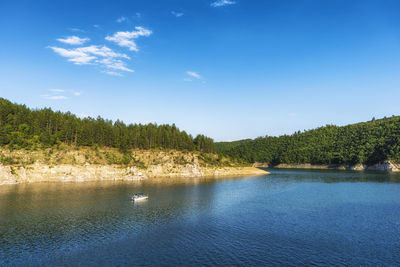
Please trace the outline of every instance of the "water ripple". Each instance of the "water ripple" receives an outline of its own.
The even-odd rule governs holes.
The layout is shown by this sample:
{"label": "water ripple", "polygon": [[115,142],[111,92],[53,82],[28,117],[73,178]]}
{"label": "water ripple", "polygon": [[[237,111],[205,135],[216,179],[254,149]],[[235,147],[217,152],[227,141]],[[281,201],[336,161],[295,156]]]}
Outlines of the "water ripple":
{"label": "water ripple", "polygon": [[[340,266],[349,265],[378,266],[400,265],[400,184],[385,174],[351,172],[274,170],[272,175],[248,179],[194,180],[176,180],[160,185],[154,182],[130,183],[41,184],[21,185],[0,188],[0,266],[33,266],[164,265],[229,265]],[[147,192],[151,199],[141,203],[134,203],[128,198],[132,192]]]}

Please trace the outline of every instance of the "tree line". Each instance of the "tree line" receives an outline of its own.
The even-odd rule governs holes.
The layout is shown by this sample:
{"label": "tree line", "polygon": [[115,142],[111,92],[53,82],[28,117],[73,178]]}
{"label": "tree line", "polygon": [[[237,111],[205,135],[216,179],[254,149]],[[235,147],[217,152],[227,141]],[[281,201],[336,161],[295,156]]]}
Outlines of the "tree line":
{"label": "tree line", "polygon": [[198,135],[194,137],[184,131],[179,130],[174,124],[170,125],[159,125],[151,123],[147,124],[126,124],[119,120],[114,122],[100,117],[94,118],[89,117],[85,118],[80,118],[69,112],[64,113],[52,110],[48,108],[31,110],[24,105],[15,104],[3,98],[0,98],[0,145],[6,145],[13,149],[19,149],[23,148],[28,149],[40,146],[53,146],[62,143],[69,145],[80,146],[104,146],[118,148],[124,151],[131,149],[148,149],[159,148],[183,150],[194,150],[204,152],[214,152],[214,143],[212,139],[203,135]]}
{"label": "tree line", "polygon": [[233,142],[226,142],[216,143],[216,151],[222,154],[236,158],[244,159],[249,162],[261,162],[276,165],[281,163],[294,164],[308,163],[315,164],[347,164],[352,165],[360,163],[369,165],[389,160],[400,162],[400,116],[393,116],[393,117],[376,120],[339,127],[340,126],[329,125],[315,129],[277,137],[266,136],[257,138],[253,140],[244,140]]}

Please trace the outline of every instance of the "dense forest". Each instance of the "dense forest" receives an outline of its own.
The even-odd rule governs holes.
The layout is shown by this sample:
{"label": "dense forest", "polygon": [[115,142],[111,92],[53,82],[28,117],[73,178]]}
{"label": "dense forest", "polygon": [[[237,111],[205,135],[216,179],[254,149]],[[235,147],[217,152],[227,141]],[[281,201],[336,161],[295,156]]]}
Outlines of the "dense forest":
{"label": "dense forest", "polygon": [[231,142],[221,142],[214,144],[213,140],[203,135],[199,135],[194,138],[184,131],[180,131],[175,125],[137,124],[126,124],[118,120],[114,122],[100,117],[94,118],[80,118],[70,113],[57,112],[47,108],[34,110],[30,109],[25,106],[12,103],[6,99],[0,98],[0,145],[7,146],[11,149],[35,149],[41,147],[49,147],[63,143],[68,145],[79,146],[101,146],[117,148],[124,152],[130,149],[151,149],[155,148],[210,152],[217,152],[223,155],[249,162],[262,162],[274,165],[285,163],[293,164],[300,163],[323,164],[348,164],[352,165],[360,163],[369,165],[387,160],[400,161],[400,117],[397,116],[339,127],[340,126],[329,125],[315,129],[277,137],[268,136]]}
{"label": "dense forest", "polygon": [[225,155],[237,158],[243,159],[249,162],[261,162],[276,165],[281,163],[296,164],[302,163],[321,164],[346,164],[353,165],[359,163],[370,165],[387,160],[392,160],[396,162],[400,162],[400,116],[394,116],[393,117],[376,120],[339,127],[340,126],[329,125],[312,130],[276,137],[260,137],[253,140],[246,140],[231,142],[226,142],[216,143],[216,151]]}
{"label": "dense forest", "polygon": [[126,124],[118,120],[114,122],[100,117],[95,118],[80,118],[70,113],[55,112],[48,108],[35,110],[30,109],[25,106],[12,103],[6,99],[0,98],[0,145],[7,146],[12,149],[34,149],[40,146],[48,147],[63,143],[76,146],[102,146],[118,148],[125,152],[129,149],[146,149],[159,148],[183,150],[193,150],[205,152],[214,152],[214,143],[212,139],[200,134],[194,138],[189,134],[184,131],[180,131],[175,125],[137,124]]}

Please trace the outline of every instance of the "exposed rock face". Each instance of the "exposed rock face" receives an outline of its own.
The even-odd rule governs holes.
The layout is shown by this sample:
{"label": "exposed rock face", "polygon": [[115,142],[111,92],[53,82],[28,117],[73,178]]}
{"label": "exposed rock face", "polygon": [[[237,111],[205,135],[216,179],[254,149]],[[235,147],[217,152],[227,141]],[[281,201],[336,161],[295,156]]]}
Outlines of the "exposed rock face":
{"label": "exposed rock face", "polygon": [[[277,168],[287,168],[310,169],[326,169],[349,170],[356,170],[360,171],[367,170],[379,171],[394,172],[400,172],[400,164],[396,164],[389,161],[375,164],[369,166],[360,164],[352,165],[340,165],[336,164],[328,165],[316,165],[307,163],[305,164],[280,164],[272,167]],[[259,163],[257,162],[252,165],[255,167],[270,167],[268,163]]]}
{"label": "exposed rock face", "polygon": [[82,166],[64,165],[51,166],[39,164],[34,164],[27,167],[13,167],[0,165],[0,184],[8,184],[53,181],[71,182],[88,181],[117,180],[139,180],[145,178],[144,174],[135,168],[130,167],[126,168],[122,168],[114,166],[107,166],[91,165],[87,164]]}
{"label": "exposed rock face", "polygon": [[0,180],[1,178],[0,184],[13,184],[18,183],[18,179],[11,173],[13,172],[10,166],[6,166],[0,165]]}
{"label": "exposed rock face", "polygon": [[176,165],[170,164],[149,166],[147,169],[140,169],[136,167],[122,167],[119,165],[98,165],[94,164],[74,165],[65,164],[53,166],[37,163],[24,167],[13,167],[0,165],[0,185],[5,184],[30,183],[33,182],[71,182],[119,180],[122,181],[128,181],[145,179],[151,177],[210,177],[233,176],[262,175],[268,172],[252,167],[234,167],[212,168],[201,167],[197,164]]}
{"label": "exposed rock face", "polygon": [[370,166],[366,167],[366,170],[386,171],[391,172],[399,172],[400,170],[400,166],[399,164],[395,164],[389,161],[381,163],[380,163]]}

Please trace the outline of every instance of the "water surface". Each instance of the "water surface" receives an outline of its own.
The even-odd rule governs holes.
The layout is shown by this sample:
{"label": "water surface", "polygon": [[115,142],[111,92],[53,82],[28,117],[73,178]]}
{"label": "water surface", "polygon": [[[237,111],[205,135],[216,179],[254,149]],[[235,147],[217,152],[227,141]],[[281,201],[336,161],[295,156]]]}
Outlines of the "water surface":
{"label": "water surface", "polygon": [[[47,183],[5,186],[0,186],[0,265],[44,266],[49,265],[83,266],[112,265],[217,265],[335,265],[392,266],[400,264],[400,175],[363,172],[300,170],[271,170],[271,175],[254,177],[225,179],[177,179],[151,180],[143,182],[59,183]],[[132,192],[143,192],[149,194],[149,200],[139,203],[130,202],[129,197]]]}

